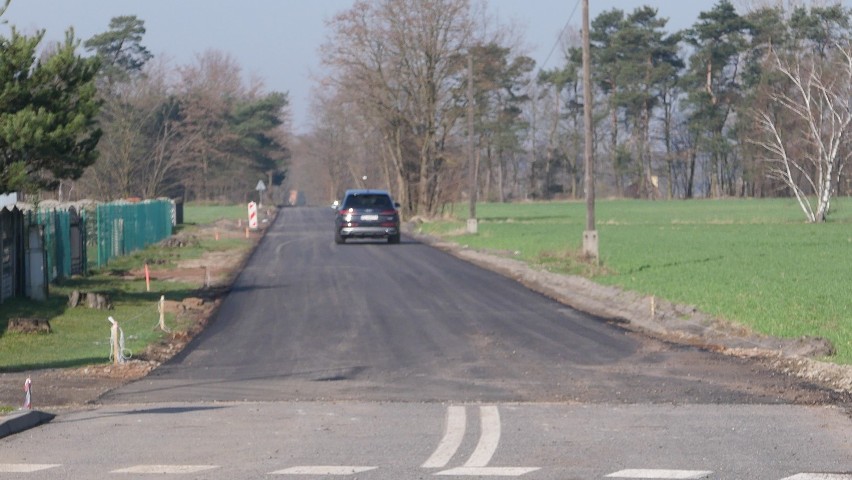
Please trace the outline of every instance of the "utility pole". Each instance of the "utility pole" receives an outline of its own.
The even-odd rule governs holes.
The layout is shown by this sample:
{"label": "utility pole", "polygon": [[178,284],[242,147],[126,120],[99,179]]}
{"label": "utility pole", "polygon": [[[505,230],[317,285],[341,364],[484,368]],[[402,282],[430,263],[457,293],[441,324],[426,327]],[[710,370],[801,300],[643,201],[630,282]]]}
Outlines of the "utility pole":
{"label": "utility pole", "polygon": [[467,111],[467,127],[468,131],[467,148],[467,153],[469,168],[469,216],[467,222],[467,232],[475,235],[478,231],[478,224],[476,216],[477,186],[478,181],[477,176],[478,170],[476,165],[474,147],[474,103],[473,82],[474,78],[473,71],[473,56],[469,52],[468,57],[468,74],[467,97],[468,106]]}
{"label": "utility pole", "polygon": [[583,255],[592,261],[599,262],[599,247],[598,234],[595,228],[595,185],[593,149],[592,98],[590,37],[589,0],[583,0],[582,52],[583,70],[584,109],[585,161],[585,189],[587,217],[586,226],[583,236]]}

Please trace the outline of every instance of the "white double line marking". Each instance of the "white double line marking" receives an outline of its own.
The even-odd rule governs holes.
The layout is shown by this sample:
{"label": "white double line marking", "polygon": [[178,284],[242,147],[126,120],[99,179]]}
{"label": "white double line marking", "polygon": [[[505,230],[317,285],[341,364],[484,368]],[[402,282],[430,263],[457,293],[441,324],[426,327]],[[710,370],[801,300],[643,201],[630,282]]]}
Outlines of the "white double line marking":
{"label": "white double line marking", "polygon": [[[499,468],[487,466],[493,457],[499,445],[501,434],[501,425],[499,411],[496,406],[481,406],[480,411],[480,439],[473,453],[462,467],[438,472],[434,475],[457,476],[519,476],[539,469],[537,468],[520,467],[516,468]],[[432,456],[423,464],[422,468],[445,468],[456,454],[464,439],[467,421],[465,407],[449,406],[447,416],[447,425],[445,434]]]}
{"label": "white double line marking", "polygon": [[470,468],[486,467],[491,460],[498,447],[501,435],[501,425],[499,412],[496,406],[484,406],[480,408],[481,422],[481,436],[478,444],[475,450],[464,466]]}
{"label": "white double line marking", "polygon": [[450,406],[447,412],[447,421],[445,434],[434,453],[422,466],[422,468],[442,468],[447,465],[460,447],[464,437],[466,426],[466,407]]}

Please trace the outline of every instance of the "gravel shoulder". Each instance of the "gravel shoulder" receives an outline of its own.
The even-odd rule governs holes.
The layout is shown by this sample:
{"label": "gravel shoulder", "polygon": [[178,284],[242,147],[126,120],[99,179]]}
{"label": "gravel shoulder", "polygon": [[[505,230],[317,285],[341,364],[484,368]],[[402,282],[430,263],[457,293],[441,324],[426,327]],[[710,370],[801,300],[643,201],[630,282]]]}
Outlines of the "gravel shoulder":
{"label": "gravel shoulder", "polygon": [[[531,267],[517,260],[491,252],[477,251],[437,239],[408,232],[410,236],[459,258],[513,279],[531,289],[573,308],[620,323],[626,328],[664,341],[695,346],[733,356],[758,359],[771,365],[778,372],[803,378],[816,385],[847,395],[852,395],[852,366],[843,366],[817,361],[830,351],[830,345],[817,338],[781,339],[764,336],[713,318],[690,306],[677,305],[655,298],[596,284],[582,277],[556,274]],[[94,405],[103,394],[129,382],[141,378],[184,348],[194,335],[202,330],[215,313],[221,299],[251,253],[240,256],[216,254],[205,255],[204,259],[185,262],[170,270],[153,272],[161,278],[199,278],[199,265],[205,265],[214,275],[212,286],[205,289],[200,286],[198,297],[190,302],[171,306],[193,319],[193,326],[188,334],[173,335],[121,366],[101,365],[70,369],[51,369],[28,372],[0,373],[0,405],[20,406],[24,400],[23,384],[28,375],[33,380],[33,401],[35,408],[56,411],[85,408]],[[229,231],[229,224],[221,222],[203,229],[200,235],[215,232],[226,236]],[[232,236],[243,231],[230,228]],[[144,275],[143,271],[131,273],[135,275]]]}

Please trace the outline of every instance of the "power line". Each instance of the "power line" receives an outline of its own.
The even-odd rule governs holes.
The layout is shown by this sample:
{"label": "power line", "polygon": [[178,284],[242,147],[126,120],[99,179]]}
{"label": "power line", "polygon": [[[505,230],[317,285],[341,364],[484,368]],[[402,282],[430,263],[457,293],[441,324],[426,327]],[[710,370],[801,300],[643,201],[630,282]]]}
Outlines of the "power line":
{"label": "power line", "polygon": [[569,26],[580,4],[581,0],[577,0],[575,6],[570,15],[567,21],[560,32],[550,51],[550,52],[544,61],[541,65],[542,70],[546,66],[558,45],[559,45]]}

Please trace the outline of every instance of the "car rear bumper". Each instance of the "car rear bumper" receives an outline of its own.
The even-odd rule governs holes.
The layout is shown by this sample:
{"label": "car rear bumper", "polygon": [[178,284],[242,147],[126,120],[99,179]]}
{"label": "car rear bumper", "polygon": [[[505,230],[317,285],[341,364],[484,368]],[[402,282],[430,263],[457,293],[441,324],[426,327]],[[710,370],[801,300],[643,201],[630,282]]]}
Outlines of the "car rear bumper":
{"label": "car rear bumper", "polygon": [[340,235],[344,237],[386,237],[399,234],[399,229],[396,227],[344,227],[340,229]]}

